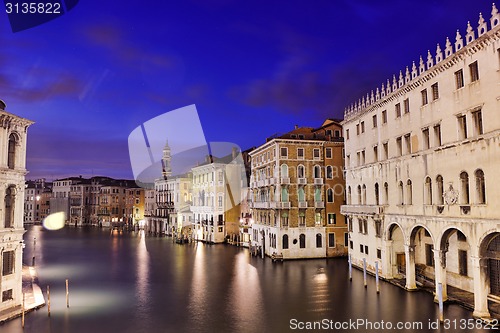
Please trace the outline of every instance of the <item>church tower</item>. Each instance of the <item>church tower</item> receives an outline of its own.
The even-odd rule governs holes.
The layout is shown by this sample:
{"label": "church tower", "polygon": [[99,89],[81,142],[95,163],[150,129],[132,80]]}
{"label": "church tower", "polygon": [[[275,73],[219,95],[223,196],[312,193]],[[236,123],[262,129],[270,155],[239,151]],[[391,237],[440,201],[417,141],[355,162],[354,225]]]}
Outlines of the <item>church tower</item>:
{"label": "church tower", "polygon": [[166,179],[171,176],[172,172],[171,167],[171,151],[167,141],[163,149],[162,164],[162,175],[164,179]]}

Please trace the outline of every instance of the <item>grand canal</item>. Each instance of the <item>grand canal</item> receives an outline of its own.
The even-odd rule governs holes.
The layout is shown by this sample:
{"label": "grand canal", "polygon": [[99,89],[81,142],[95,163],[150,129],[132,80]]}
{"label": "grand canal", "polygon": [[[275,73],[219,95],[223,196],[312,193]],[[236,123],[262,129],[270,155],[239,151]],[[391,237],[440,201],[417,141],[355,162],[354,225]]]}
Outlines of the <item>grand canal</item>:
{"label": "grand canal", "polygon": [[[390,324],[394,331],[421,332],[471,332],[483,330],[460,330],[460,320],[472,319],[472,313],[456,305],[445,305],[445,317],[451,324],[455,320],[455,326],[433,330],[432,326],[438,317],[438,308],[430,294],[425,292],[407,292],[388,283],[381,283],[380,294],[376,293],[374,277],[368,277],[368,286],[364,289],[362,272],[354,270],[352,282],[349,281],[347,263],[342,259],[293,261],[272,264],[271,260],[251,257],[246,249],[223,245],[207,245],[199,243],[180,245],[173,243],[171,239],[146,236],[141,232],[121,233],[104,229],[81,229],[67,228],[57,231],[45,231],[39,226],[29,227],[25,235],[25,263],[30,263],[34,255],[41,288],[51,287],[51,318],[47,316],[47,307],[27,315],[24,332],[68,332],[73,333],[136,332],[286,332],[312,321],[323,320],[333,326],[360,320],[374,324],[372,331],[365,326],[356,327],[344,325],[344,332],[387,331]],[[0,326],[1,333],[23,332],[19,318]],[[65,291],[65,279],[69,279],[70,291],[70,307],[66,308]],[[398,322],[413,327],[407,330],[395,329]],[[383,322],[386,329],[375,330]]]}

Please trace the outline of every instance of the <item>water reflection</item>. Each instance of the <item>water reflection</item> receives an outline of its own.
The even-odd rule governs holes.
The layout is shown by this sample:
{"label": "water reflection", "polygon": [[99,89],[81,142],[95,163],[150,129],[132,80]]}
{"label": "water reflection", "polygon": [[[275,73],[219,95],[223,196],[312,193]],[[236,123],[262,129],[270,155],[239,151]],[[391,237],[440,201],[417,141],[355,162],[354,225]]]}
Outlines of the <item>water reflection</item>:
{"label": "water reflection", "polygon": [[146,245],[146,238],[144,232],[144,230],[140,230],[138,234],[139,242],[137,246],[136,275],[137,273],[136,282],[136,294],[139,310],[147,313],[147,307],[149,299],[149,274],[150,260],[148,252]]}
{"label": "water reflection", "polygon": [[239,332],[252,332],[266,330],[263,325],[263,321],[258,319],[262,318],[262,313],[264,309],[262,295],[262,291],[257,269],[249,264],[249,257],[247,252],[241,252],[236,255],[233,272],[234,276],[230,289],[230,308],[232,312],[232,316],[238,323]]}
{"label": "water reflection", "polygon": [[204,244],[198,242],[195,246],[194,256],[193,275],[190,289],[188,311],[189,309],[189,317],[192,318],[192,324],[203,323],[203,320],[206,319],[207,293],[207,288],[211,288],[207,284],[205,266],[206,262],[205,253],[206,248]]}

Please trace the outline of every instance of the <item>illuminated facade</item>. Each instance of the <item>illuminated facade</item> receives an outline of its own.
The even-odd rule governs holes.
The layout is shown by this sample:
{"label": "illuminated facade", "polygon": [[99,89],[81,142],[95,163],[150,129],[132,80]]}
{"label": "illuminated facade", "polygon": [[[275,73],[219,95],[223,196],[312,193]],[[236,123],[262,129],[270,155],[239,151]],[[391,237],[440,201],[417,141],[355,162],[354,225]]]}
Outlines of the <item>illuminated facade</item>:
{"label": "illuminated facade", "polygon": [[0,311],[20,307],[22,303],[22,271],[23,237],[24,230],[23,226],[24,208],[25,176],[27,172],[26,167],[26,152],[27,132],[28,128],[33,122],[7,112],[4,103],[0,100],[0,219],[0,297]]}
{"label": "illuminated facade", "polygon": [[500,191],[495,183],[500,163],[500,93],[500,16],[494,5],[491,18],[487,21],[481,16],[476,30],[468,24],[465,38],[457,31],[454,44],[448,38],[443,51],[438,44],[435,56],[428,54],[426,61],[422,59],[390,82],[347,109],[343,121],[346,155],[347,204],[342,207],[342,213],[349,217],[350,253],[354,265],[361,267],[366,259],[368,269],[373,273],[377,262],[381,276],[387,279],[405,278],[408,291],[424,285],[442,286],[443,298],[447,300],[447,285],[474,293],[474,317],[489,317],[488,302],[500,303],[500,211],[496,206],[500,198]]}
{"label": "illuminated facade", "polygon": [[345,221],[340,212],[340,206],[344,203],[343,148],[342,128],[338,122],[328,119],[320,128],[298,127],[285,135],[269,138],[266,143],[250,152],[251,162],[251,173],[250,186],[252,199],[251,208],[253,222],[251,245],[269,256],[277,256],[285,259],[308,258],[321,258],[347,255],[347,230]]}

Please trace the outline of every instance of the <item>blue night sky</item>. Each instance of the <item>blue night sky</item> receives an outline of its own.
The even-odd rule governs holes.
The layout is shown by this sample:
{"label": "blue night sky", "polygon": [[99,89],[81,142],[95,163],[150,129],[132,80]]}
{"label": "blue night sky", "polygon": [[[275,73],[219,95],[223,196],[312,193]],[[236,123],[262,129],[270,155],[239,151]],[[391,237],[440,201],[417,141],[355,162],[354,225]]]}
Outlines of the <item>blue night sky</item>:
{"label": "blue night sky", "polygon": [[489,24],[491,1],[442,0],[406,1],[319,1],[171,1],[149,0],[109,1],[81,0],[75,8],[57,19],[25,31],[13,33],[5,13],[0,13],[0,42],[3,47],[0,56],[0,98],[6,102],[8,111],[35,121],[29,130],[27,160],[28,178],[59,178],[70,175],[104,175],[121,178],[132,178],[126,138],[132,130],[146,121],[165,112],[195,103],[207,141],[226,141],[235,143],[244,149],[262,144],[269,135],[290,131],[296,125],[317,127],[326,117],[341,118],[345,107],[416,61],[430,49],[433,55],[438,42],[443,49],[447,35],[453,43],[458,28],[464,37],[468,19],[475,29],[480,11]]}

